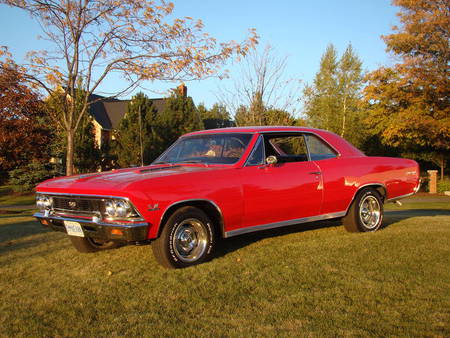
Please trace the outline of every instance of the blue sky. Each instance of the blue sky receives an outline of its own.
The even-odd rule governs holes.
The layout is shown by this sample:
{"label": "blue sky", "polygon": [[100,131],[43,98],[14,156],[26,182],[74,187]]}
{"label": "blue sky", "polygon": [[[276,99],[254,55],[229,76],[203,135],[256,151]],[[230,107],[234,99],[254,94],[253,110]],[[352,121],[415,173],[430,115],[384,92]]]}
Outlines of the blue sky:
{"label": "blue sky", "polygon": [[[288,77],[300,79],[304,82],[311,82],[318,69],[321,56],[329,43],[333,43],[341,54],[350,42],[361,59],[366,70],[373,70],[380,66],[393,63],[393,59],[385,51],[385,46],[379,35],[391,33],[391,26],[398,23],[396,15],[397,8],[391,5],[390,0],[282,0],[276,1],[258,0],[175,0],[175,16],[190,16],[196,19],[202,19],[205,25],[205,30],[220,41],[234,40],[239,41],[245,37],[249,28],[255,28],[261,37],[260,46],[268,44],[274,47],[278,55],[288,55],[288,63],[286,71]],[[37,39],[39,28],[28,15],[19,10],[0,5],[0,45],[8,45],[19,63],[28,50],[44,48],[46,43]],[[208,79],[186,83],[189,95],[193,97],[195,103],[204,102],[208,107],[217,101],[216,96],[220,87],[229,86],[231,80]],[[164,92],[178,84],[173,83],[153,82],[145,86],[155,91]],[[103,83],[102,90],[111,91],[121,88],[120,78]],[[149,97],[161,96],[159,94],[148,92]],[[234,69],[230,65],[231,77]]]}

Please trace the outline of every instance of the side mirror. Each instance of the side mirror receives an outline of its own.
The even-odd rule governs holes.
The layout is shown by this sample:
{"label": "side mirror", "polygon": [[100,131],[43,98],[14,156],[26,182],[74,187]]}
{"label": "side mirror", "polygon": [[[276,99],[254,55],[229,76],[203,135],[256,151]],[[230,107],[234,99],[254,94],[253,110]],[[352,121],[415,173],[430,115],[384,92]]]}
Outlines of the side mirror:
{"label": "side mirror", "polygon": [[278,161],[276,156],[270,155],[272,156],[268,156],[266,159],[266,163],[269,165],[275,165]]}

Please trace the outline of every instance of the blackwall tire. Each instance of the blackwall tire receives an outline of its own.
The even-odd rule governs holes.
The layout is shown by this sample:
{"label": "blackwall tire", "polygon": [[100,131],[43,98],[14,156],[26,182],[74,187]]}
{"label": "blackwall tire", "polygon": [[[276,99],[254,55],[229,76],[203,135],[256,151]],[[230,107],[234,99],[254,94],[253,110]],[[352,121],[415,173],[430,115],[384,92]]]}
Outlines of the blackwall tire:
{"label": "blackwall tire", "polygon": [[383,210],[383,202],[381,196],[375,189],[367,188],[358,193],[347,214],[343,219],[343,223],[346,230],[350,232],[373,232],[378,230],[382,225],[384,211]]}
{"label": "blackwall tire", "polygon": [[93,239],[85,237],[69,236],[73,246],[75,247],[77,251],[84,253],[90,253],[117,248],[117,247],[121,246],[121,242],[111,241],[100,241]]}
{"label": "blackwall tire", "polygon": [[164,225],[160,236],[152,242],[152,251],[157,261],[163,266],[167,268],[184,268],[205,262],[211,258],[215,247],[215,229],[213,224],[207,215],[201,210],[192,206],[187,206],[179,209],[172,214]]}

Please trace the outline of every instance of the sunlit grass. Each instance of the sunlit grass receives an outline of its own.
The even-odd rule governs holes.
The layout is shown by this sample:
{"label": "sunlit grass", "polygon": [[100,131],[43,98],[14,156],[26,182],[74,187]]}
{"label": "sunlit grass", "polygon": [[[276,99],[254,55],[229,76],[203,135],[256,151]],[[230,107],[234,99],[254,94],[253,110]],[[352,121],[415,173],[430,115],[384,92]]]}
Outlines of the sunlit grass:
{"label": "sunlit grass", "polygon": [[131,246],[94,254],[80,254],[73,249],[65,234],[46,231],[26,213],[0,216],[0,336],[103,336],[110,335],[253,336],[306,335],[321,336],[341,335],[408,336],[449,336],[450,308],[450,248],[450,211],[416,210],[413,216],[399,214],[404,208],[386,214],[386,228],[376,233],[358,234],[347,233],[337,222],[317,223],[237,237],[222,242],[216,258],[208,263],[182,270],[165,270],[155,262],[149,246]]}

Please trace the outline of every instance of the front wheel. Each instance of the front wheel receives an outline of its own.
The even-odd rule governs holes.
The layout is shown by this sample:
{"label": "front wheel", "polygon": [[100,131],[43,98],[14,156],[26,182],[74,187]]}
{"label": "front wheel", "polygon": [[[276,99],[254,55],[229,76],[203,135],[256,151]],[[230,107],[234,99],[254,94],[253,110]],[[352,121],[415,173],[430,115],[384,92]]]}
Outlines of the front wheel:
{"label": "front wheel", "polygon": [[343,218],[343,223],[347,231],[354,232],[372,232],[377,230],[382,226],[383,212],[383,203],[380,195],[375,189],[367,188],[358,193],[349,210],[348,214]]}
{"label": "front wheel", "polygon": [[215,236],[214,227],[208,216],[201,210],[192,206],[187,206],[179,209],[172,214],[166,222],[159,238],[152,242],[152,250],[156,259],[163,266],[169,268],[182,268],[191,266],[205,261],[211,258],[213,249],[215,244]]}

